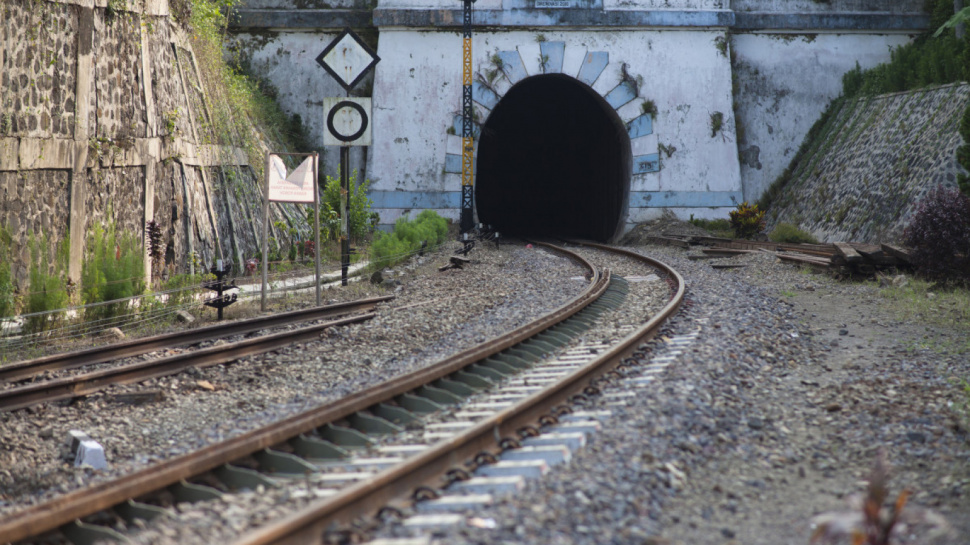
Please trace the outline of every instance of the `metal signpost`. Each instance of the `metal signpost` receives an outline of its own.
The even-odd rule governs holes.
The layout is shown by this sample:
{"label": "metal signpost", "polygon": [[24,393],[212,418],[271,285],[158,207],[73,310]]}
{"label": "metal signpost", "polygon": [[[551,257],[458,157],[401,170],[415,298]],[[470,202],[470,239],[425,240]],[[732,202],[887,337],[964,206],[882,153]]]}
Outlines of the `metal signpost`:
{"label": "metal signpost", "polygon": [[[269,210],[270,202],[313,203],[314,209],[314,247],[316,306],[322,305],[320,280],[321,274],[319,218],[318,153],[285,153],[269,152],[266,157],[265,176],[266,180],[263,206],[261,311],[266,311],[268,284],[268,244]],[[280,156],[307,157],[288,177],[286,167]]]}
{"label": "metal signpost", "polygon": [[473,126],[473,103],[472,34],[472,4],[475,0],[463,0],[463,57],[462,118],[462,181],[461,206],[459,227],[462,233],[466,233],[474,227],[473,211],[473,165],[474,149]]}
{"label": "metal signpost", "polygon": [[325,125],[324,145],[340,145],[341,249],[341,283],[346,286],[350,259],[350,243],[348,202],[349,198],[349,146],[366,146],[371,144],[371,98],[350,98],[349,93],[381,58],[348,27],[321,52],[316,60],[347,92],[348,98],[328,98],[324,99]]}

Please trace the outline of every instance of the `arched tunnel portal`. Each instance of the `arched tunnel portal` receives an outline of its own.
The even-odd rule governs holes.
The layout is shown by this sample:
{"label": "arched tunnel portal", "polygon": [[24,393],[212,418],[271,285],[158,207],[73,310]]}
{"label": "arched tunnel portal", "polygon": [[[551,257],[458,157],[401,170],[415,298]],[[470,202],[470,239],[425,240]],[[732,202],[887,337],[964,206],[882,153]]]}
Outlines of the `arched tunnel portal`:
{"label": "arched tunnel portal", "polygon": [[618,235],[626,214],[632,165],[630,139],[626,128],[614,109],[593,89],[577,80],[563,74],[546,74],[524,79],[511,88],[497,104],[483,126],[478,149],[475,197],[479,220],[506,235],[552,235],[607,241]]}

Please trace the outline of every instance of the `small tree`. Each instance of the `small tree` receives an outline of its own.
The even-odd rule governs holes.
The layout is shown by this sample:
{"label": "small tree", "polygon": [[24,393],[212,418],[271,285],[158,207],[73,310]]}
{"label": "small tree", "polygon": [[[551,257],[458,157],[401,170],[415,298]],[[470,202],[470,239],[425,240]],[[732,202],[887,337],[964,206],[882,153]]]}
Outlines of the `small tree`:
{"label": "small tree", "polygon": [[932,279],[955,279],[970,282],[970,198],[955,189],[938,186],[928,193],[918,206],[911,222],[904,231],[905,243],[912,248],[911,258],[919,274]]}

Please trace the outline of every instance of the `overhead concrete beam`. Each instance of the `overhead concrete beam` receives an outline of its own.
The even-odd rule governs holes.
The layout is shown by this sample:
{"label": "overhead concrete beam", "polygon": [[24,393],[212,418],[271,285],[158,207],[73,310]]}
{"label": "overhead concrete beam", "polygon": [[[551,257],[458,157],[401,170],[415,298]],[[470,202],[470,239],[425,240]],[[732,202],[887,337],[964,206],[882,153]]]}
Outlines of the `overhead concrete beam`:
{"label": "overhead concrete beam", "polygon": [[[590,27],[643,27],[690,28],[731,27],[734,23],[735,14],[731,11],[717,10],[704,11],[698,10],[652,10],[646,11],[628,10],[542,9],[512,10],[475,10],[473,17],[474,26],[530,27],[541,26]],[[373,19],[376,27],[392,26],[415,27],[462,27],[462,13],[460,9],[433,9],[429,10],[409,9],[375,9]]]}
{"label": "overhead concrete beam", "polygon": [[[767,31],[818,32],[873,31],[898,32],[920,32],[929,29],[930,17],[925,13],[849,12],[783,13],[775,12],[752,12],[721,10],[616,10],[586,9],[522,9],[513,10],[475,10],[474,19],[475,26],[581,26],[698,28],[703,27],[725,27],[738,31]],[[327,9],[276,10],[272,9],[239,9],[230,19],[230,28],[237,31],[252,29],[307,30],[396,26],[413,27],[461,27],[461,9],[377,9],[373,10]]]}
{"label": "overhead concrete beam", "polygon": [[360,28],[372,26],[372,10],[333,9],[274,10],[270,9],[240,9],[234,11],[230,18],[230,27],[234,30],[257,29],[284,29],[288,30],[303,29],[313,30],[324,29]]}
{"label": "overhead concrete beam", "polygon": [[920,13],[900,14],[878,13],[771,13],[737,12],[732,30],[741,31],[763,30],[768,31],[795,31],[799,33],[805,33],[813,31],[875,31],[898,32],[921,32],[927,30],[930,24],[930,16]]}

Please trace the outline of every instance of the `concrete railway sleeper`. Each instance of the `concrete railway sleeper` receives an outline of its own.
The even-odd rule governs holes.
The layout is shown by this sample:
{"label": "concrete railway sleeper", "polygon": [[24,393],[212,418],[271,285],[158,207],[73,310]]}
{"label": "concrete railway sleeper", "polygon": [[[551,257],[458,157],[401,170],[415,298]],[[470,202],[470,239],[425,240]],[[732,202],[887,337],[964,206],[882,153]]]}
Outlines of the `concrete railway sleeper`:
{"label": "concrete railway sleeper", "polygon": [[[105,532],[91,525],[96,520],[122,520],[125,515],[140,518],[156,515],[160,512],[133,500],[151,498],[159,505],[193,499],[215,498],[225,490],[242,487],[269,486],[271,478],[254,471],[280,475],[297,472],[302,475],[316,466],[305,460],[338,460],[352,450],[370,443],[368,436],[396,433],[406,419],[425,413],[439,411],[441,406],[462,400],[464,393],[477,391],[480,385],[505,372],[565,343],[565,334],[583,330],[583,319],[567,323],[544,335],[536,337],[587,307],[609,288],[609,274],[598,273],[588,262],[572,253],[589,271],[589,285],[582,294],[538,320],[425,368],[336,401],[180,457],[171,459],[119,479],[108,481],[58,497],[49,502],[16,512],[0,522],[0,535],[12,542],[36,539],[47,531],[83,543],[113,535],[109,524]],[[216,488],[201,488],[205,483],[219,483]],[[603,307],[598,305],[587,312],[602,312]]]}

